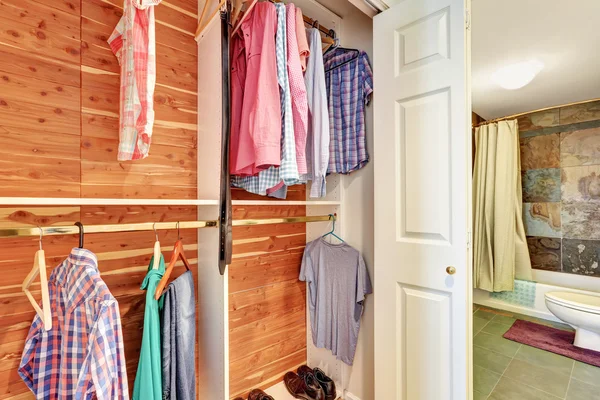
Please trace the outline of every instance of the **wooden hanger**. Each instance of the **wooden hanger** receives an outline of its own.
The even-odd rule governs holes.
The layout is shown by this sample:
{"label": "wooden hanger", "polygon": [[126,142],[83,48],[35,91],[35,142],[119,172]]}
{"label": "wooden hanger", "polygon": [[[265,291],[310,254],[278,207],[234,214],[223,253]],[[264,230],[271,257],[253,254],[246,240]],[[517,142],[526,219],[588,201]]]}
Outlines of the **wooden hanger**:
{"label": "wooden hanger", "polygon": [[[45,257],[45,253],[42,247],[43,230],[40,226],[40,238],[39,242],[40,248],[35,254],[34,259],[34,264],[32,269],[25,279],[22,284],[22,290],[26,295],[38,315],[42,320],[44,329],[47,331],[51,329],[52,325],[52,317],[50,305],[49,293],[46,269]],[[40,278],[40,282],[42,299],[42,308],[40,308],[37,302],[29,290],[29,288],[33,281],[39,274]]]}
{"label": "wooden hanger", "polygon": [[240,13],[244,3],[247,1],[245,0],[233,0],[235,1],[233,6],[230,23],[234,26],[235,26]]}
{"label": "wooden hanger", "polygon": [[162,295],[163,291],[167,284],[171,273],[173,269],[179,258],[181,258],[186,269],[188,271],[190,270],[190,266],[188,261],[185,255],[183,245],[179,233],[179,223],[177,224],[178,234],[178,239],[175,244],[170,262],[162,278],[158,284],[155,293],[155,299],[159,300],[160,296]]}
{"label": "wooden hanger", "polygon": [[232,35],[239,29],[241,25],[244,21],[249,15],[253,8],[256,4],[259,1],[257,0],[252,0],[252,2],[248,7],[242,16],[239,22],[235,27],[232,32]]}
{"label": "wooden hanger", "polygon": [[212,22],[217,15],[219,11],[225,4],[227,0],[221,0],[205,24],[202,24],[203,17],[207,9],[207,5],[210,0],[206,0],[202,13],[198,22],[198,26],[195,32],[195,39],[197,42],[206,29]]}
{"label": "wooden hanger", "polygon": [[157,232],[155,227],[156,223],[153,223],[153,228],[155,235],[156,240],[154,245],[153,258],[153,264],[152,269],[155,270],[159,268],[160,264],[161,252],[161,248]]}

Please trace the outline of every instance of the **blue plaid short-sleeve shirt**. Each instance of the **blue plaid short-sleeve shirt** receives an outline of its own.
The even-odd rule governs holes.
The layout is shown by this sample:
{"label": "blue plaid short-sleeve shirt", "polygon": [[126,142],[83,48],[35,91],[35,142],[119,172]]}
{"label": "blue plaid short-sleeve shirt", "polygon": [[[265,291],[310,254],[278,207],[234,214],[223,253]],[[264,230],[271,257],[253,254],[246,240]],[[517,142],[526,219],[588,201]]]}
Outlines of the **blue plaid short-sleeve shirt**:
{"label": "blue plaid short-sleeve shirt", "polygon": [[326,71],[339,65],[341,66],[326,73],[326,84],[328,100],[330,127],[330,153],[328,173],[348,174],[365,166],[369,160],[366,144],[365,119],[365,109],[369,102],[373,87],[373,78],[368,56],[364,51],[360,51],[359,56],[346,64],[341,65],[354,57],[355,53],[340,49],[335,49],[324,54],[324,67]]}

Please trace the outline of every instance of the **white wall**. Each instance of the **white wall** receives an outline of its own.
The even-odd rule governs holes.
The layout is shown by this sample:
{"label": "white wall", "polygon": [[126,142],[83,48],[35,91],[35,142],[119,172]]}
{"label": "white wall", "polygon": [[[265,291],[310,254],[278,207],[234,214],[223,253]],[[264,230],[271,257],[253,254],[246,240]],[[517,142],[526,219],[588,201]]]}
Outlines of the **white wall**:
{"label": "white wall", "polygon": [[[341,218],[346,241],[362,253],[368,268],[372,281],[374,281],[373,263],[374,257],[374,204],[373,139],[373,104],[367,108],[366,118],[367,144],[371,160],[364,168],[344,178],[344,201]],[[346,376],[348,399],[374,400],[374,323],[373,296],[367,297],[353,368],[345,368],[344,375]],[[372,63],[373,38],[372,33],[372,19],[345,0],[321,0],[320,3],[342,17],[342,28],[339,34],[342,47],[357,48],[367,52]]]}

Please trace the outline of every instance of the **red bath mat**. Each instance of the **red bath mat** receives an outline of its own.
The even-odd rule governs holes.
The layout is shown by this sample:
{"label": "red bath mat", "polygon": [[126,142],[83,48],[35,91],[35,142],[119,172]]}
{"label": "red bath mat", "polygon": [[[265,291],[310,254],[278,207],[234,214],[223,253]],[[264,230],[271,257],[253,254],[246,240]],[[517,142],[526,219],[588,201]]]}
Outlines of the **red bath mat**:
{"label": "red bath mat", "polygon": [[575,333],[554,328],[522,320],[517,320],[507,332],[503,336],[504,338],[544,350],[568,357],[581,362],[600,367],[600,352],[580,348],[573,345]]}

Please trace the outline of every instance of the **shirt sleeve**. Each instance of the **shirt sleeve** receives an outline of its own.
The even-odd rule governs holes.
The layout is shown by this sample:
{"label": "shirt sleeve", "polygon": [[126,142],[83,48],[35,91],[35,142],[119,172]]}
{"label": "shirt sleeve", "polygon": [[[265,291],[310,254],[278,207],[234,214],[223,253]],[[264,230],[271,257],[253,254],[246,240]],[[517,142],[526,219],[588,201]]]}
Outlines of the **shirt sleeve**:
{"label": "shirt sleeve", "polygon": [[313,270],[312,261],[310,256],[306,248],[304,252],[301,267],[299,278],[300,281],[304,281],[309,283],[313,281]]}
{"label": "shirt sleeve", "polygon": [[308,283],[309,287],[308,289],[310,302],[309,305],[310,309],[314,310],[316,306],[316,299],[317,295],[315,278],[314,273],[314,265],[311,257],[309,253],[309,247],[307,246],[304,251],[299,279],[300,281],[304,281]]}
{"label": "shirt sleeve", "polygon": [[371,279],[370,281],[369,273],[367,269],[362,255],[359,255],[358,260],[357,282],[356,297],[356,304],[362,304],[367,294],[371,294],[372,292]]}
{"label": "shirt sleeve", "polygon": [[362,53],[360,57],[360,65],[361,73],[362,77],[364,102],[368,105],[370,101],[371,95],[373,91],[373,75],[371,67],[369,61],[367,53]]}
{"label": "shirt sleeve", "polygon": [[41,332],[43,323],[40,317],[36,314],[26,340],[20,363],[18,372],[20,376],[29,389],[37,396],[34,386],[34,381],[36,374],[39,378],[40,371],[38,371],[39,368],[36,364],[36,357],[39,350]]}
{"label": "shirt sleeve", "polygon": [[122,61],[123,37],[124,32],[125,28],[125,16],[123,16],[118,23],[113,32],[107,41],[112,51],[115,55],[118,61],[119,65],[121,65]]}
{"label": "shirt sleeve", "polygon": [[299,53],[301,66],[303,72],[306,71],[307,65],[307,61],[312,50],[309,47],[306,30],[304,27],[304,23],[302,10],[297,6],[295,10],[296,26],[296,35]]}
{"label": "shirt sleeve", "polygon": [[126,366],[120,316],[118,306],[117,300],[109,300],[104,303],[90,338],[91,361],[90,370],[95,393],[98,400],[114,400],[129,399],[129,394],[126,371]]}

